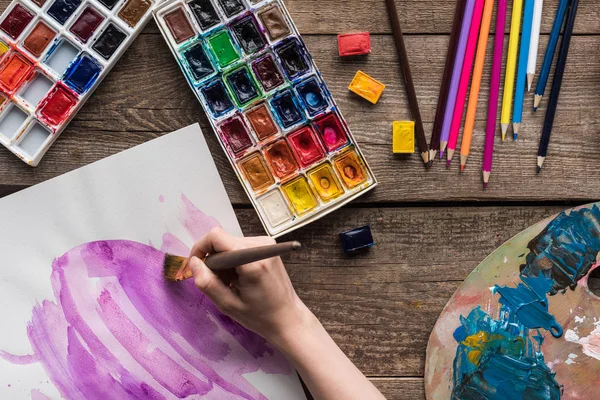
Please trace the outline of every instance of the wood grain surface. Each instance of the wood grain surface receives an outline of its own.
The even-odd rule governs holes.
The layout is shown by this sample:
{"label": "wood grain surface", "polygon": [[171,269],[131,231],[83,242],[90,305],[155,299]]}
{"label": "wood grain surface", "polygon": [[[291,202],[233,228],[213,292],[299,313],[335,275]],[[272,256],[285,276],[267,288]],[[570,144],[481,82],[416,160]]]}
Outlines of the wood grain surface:
{"label": "wood grain surface", "polygon": [[[322,321],[339,345],[390,399],[424,399],[423,372],[427,340],[438,315],[457,287],[478,263],[510,237],[538,221],[572,205],[596,201],[600,194],[600,1],[584,1],[580,6],[548,158],[542,175],[535,175],[536,152],[546,104],[535,115],[531,110],[532,96],[526,96],[527,105],[519,142],[497,143],[491,186],[485,193],[481,187],[481,164],[490,73],[492,38],[489,45],[469,165],[462,177],[458,172],[458,158],[449,171],[438,161],[430,171],[425,170],[417,154],[398,158],[391,153],[391,121],[411,119],[383,0],[287,0],[287,5],[380,182],[380,187],[358,201],[284,238],[301,240],[308,250],[286,259],[286,265],[299,294]],[[27,167],[8,151],[0,147],[0,196],[6,195],[199,121],[246,236],[264,234],[259,222],[201,110],[154,23],[150,23],[36,168]],[[423,0],[398,0],[397,3],[426,132],[431,132],[455,1]],[[337,240],[338,232],[365,224],[371,224],[377,245],[371,251],[350,257],[344,255]],[[339,59],[335,34],[353,31],[371,31],[373,53],[366,57]],[[388,85],[381,100],[375,107],[348,92],[347,85],[359,68]],[[539,60],[541,64],[558,0],[545,0]],[[3,9],[10,1],[0,0]]]}

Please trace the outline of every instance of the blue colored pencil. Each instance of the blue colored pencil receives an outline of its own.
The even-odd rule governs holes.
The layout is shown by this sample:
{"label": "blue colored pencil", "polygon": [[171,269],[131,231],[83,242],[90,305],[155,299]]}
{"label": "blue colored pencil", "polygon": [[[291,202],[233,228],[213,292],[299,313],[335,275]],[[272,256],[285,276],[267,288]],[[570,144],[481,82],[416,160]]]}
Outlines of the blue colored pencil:
{"label": "blue colored pencil", "polygon": [[569,0],[560,0],[549,40],[540,74],[535,93],[534,108],[536,112],[544,95],[547,84],[559,37],[562,25],[565,19],[565,16]]}
{"label": "blue colored pencil", "polygon": [[519,129],[522,121],[523,107],[526,84],[527,72],[531,39],[531,34],[533,23],[534,0],[525,0],[523,23],[522,24],[522,36],[521,40],[519,61],[518,65],[517,80],[515,92],[513,115],[513,139],[515,142],[518,138]]}

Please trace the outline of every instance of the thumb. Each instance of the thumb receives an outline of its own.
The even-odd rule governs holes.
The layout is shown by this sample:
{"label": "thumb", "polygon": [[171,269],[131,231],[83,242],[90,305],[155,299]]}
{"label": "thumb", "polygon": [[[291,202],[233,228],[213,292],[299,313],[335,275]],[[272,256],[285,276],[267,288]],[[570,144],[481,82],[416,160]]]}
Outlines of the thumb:
{"label": "thumb", "polygon": [[214,302],[219,309],[224,312],[228,312],[241,307],[241,301],[198,257],[194,256],[190,260],[189,265],[193,275],[196,287]]}

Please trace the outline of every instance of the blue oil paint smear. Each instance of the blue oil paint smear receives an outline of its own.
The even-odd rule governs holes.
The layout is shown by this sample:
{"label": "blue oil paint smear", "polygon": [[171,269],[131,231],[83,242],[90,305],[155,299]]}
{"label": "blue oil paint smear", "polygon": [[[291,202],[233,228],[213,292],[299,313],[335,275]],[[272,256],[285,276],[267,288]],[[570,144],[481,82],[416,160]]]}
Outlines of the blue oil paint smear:
{"label": "blue oil paint smear", "polygon": [[78,93],[82,94],[91,88],[96,81],[103,67],[91,56],[83,54],[74,61],[69,67],[65,73],[64,82],[72,89]]}
{"label": "blue oil paint smear", "polygon": [[452,399],[490,399],[521,399],[548,400],[561,399],[562,387],[555,379],[555,375],[545,363],[541,348],[544,339],[542,331],[548,331],[555,337],[562,337],[563,329],[548,309],[548,295],[560,295],[577,286],[577,282],[588,273],[600,251],[600,210],[597,205],[587,209],[561,213],[536,237],[528,243],[529,252],[524,263],[520,268],[521,282],[514,287],[496,286],[493,291],[499,295],[500,313],[499,319],[494,319],[478,306],[465,318],[461,316],[461,324],[453,334],[458,344],[454,367]]}

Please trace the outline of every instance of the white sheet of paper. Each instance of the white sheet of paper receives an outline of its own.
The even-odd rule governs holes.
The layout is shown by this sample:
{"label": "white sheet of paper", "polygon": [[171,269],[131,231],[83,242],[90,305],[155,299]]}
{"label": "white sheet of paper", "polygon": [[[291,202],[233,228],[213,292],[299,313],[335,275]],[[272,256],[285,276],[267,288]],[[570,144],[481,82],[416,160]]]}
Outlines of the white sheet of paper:
{"label": "white sheet of paper", "polygon": [[[79,245],[100,240],[127,240],[160,247],[165,233],[178,238],[189,247],[195,242],[181,220],[182,195],[205,214],[215,218],[225,230],[241,236],[241,230],[199,126],[196,124],[53,179],[0,200],[0,218],[2,229],[0,244],[2,263],[0,270],[0,350],[13,355],[32,355],[34,350],[26,329],[32,319],[32,308],[44,300],[57,301],[50,278],[53,260]],[[60,398],[61,394],[41,362],[17,365],[0,357],[0,399],[30,399],[42,393],[51,398]],[[243,376],[267,398],[305,399],[305,397],[294,372],[285,374],[269,373],[259,370]],[[158,383],[154,382],[153,387],[167,398],[174,397]],[[207,398],[238,398],[220,395],[216,390],[208,393]],[[125,358],[130,356],[121,349],[115,353]]]}

